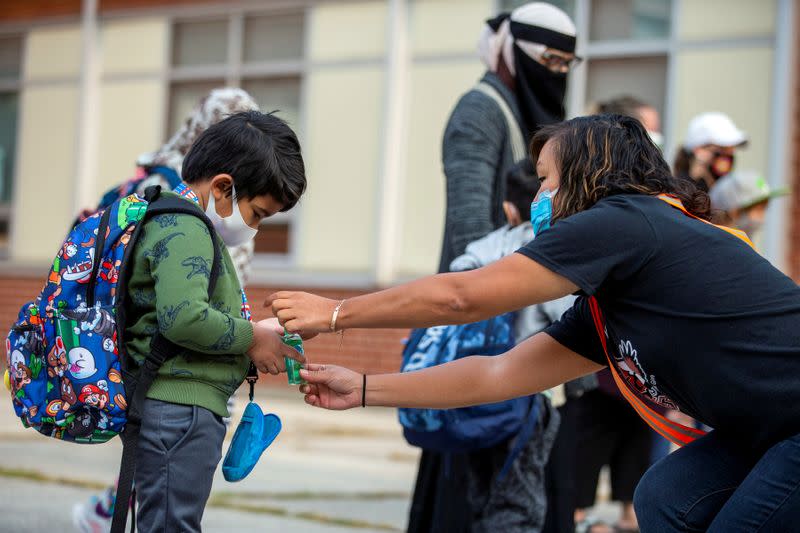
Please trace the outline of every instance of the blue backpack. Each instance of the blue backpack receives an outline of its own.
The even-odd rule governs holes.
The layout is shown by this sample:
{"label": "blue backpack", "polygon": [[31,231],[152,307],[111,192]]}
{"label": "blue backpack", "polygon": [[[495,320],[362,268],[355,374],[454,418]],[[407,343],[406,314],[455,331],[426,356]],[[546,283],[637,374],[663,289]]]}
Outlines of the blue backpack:
{"label": "blue backpack", "polygon": [[[404,408],[397,410],[405,438],[409,444],[429,450],[441,452],[467,452],[491,447],[517,435],[517,442],[509,455],[498,479],[502,479],[516,457],[533,434],[538,418],[539,403],[535,395],[495,403],[447,410]],[[412,330],[403,353],[401,372],[409,372],[438,365],[472,355],[497,355],[505,352],[516,346],[513,330],[515,313],[508,313],[483,321],[461,325],[440,326]]]}
{"label": "blue backpack", "polygon": [[[135,463],[135,453],[141,421],[141,406],[147,392],[164,360],[181,350],[159,334],[154,337],[150,353],[138,370],[130,370],[125,350],[124,328],[131,255],[146,220],[160,214],[186,214],[198,217],[207,225],[214,244],[214,256],[208,291],[210,297],[216,284],[221,260],[213,227],[205,215],[181,198],[160,195],[160,186],[148,188],[144,197],[132,195],[114,201],[109,207],[78,224],[71,230],[56,256],[42,292],[35,300],[24,305],[6,340],[8,368],[14,409],[24,426],[56,439],[91,444],[105,442],[120,434],[124,446],[117,501],[128,502]],[[117,505],[117,509],[127,511],[127,505]]]}

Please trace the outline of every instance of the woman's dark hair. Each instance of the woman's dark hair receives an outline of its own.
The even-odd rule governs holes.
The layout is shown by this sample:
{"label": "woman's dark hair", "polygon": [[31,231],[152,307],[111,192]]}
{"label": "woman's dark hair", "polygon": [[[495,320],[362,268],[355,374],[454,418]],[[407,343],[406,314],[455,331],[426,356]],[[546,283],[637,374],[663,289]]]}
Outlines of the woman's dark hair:
{"label": "woman's dark hair", "polygon": [[560,171],[560,184],[553,214],[554,221],[587,209],[603,198],[619,194],[642,194],[647,195],[670,194],[680,199],[687,210],[696,216],[707,220],[710,216],[708,196],[689,181],[673,177],[659,149],[652,141],[640,122],[635,118],[613,114],[580,117],[543,127],[534,135],[531,144],[532,159],[536,162],[545,143],[552,141],[553,153]]}
{"label": "woman's dark hair", "polygon": [[295,134],[286,122],[271,113],[266,114],[255,111],[244,111],[233,115],[211,126],[198,137],[185,157],[182,168],[182,177],[188,184],[205,181],[219,174],[228,174],[233,177],[237,197],[247,199],[268,194],[284,205],[282,211],[287,211],[296,205],[306,188],[305,170],[300,145]]}

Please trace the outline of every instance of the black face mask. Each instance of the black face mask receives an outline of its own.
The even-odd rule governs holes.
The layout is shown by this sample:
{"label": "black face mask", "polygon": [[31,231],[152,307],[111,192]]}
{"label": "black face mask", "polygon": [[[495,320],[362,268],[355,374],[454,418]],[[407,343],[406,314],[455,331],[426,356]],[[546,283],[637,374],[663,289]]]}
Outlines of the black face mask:
{"label": "black face mask", "polygon": [[567,74],[554,72],[530,57],[516,45],[514,45],[514,55],[516,71],[516,93],[518,102],[528,136],[541,126],[562,121],[565,117],[564,101],[567,84]]}
{"label": "black face mask", "polygon": [[727,174],[732,170],[734,162],[734,156],[731,154],[727,154],[716,152],[710,162],[708,168],[710,173],[714,179],[716,181],[723,176]]}

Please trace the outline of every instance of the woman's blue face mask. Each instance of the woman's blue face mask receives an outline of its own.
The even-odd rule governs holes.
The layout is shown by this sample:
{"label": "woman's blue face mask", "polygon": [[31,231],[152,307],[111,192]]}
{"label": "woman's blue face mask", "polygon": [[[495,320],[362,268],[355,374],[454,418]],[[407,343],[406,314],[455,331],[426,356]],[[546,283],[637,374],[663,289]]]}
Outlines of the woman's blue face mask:
{"label": "woman's blue face mask", "polygon": [[531,203],[531,221],[535,238],[541,233],[549,228],[551,224],[552,214],[552,199],[558,189],[552,191],[548,190],[541,191],[535,200]]}

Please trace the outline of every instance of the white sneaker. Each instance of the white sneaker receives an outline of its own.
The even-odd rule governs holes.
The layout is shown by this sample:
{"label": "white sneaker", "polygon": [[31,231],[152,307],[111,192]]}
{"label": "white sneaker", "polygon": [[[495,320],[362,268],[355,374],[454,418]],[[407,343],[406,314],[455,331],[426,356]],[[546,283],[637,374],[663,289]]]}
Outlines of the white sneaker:
{"label": "white sneaker", "polygon": [[111,528],[112,518],[109,514],[104,512],[100,500],[97,496],[92,496],[88,502],[75,504],[72,510],[73,525],[80,531],[84,533],[108,533]]}

